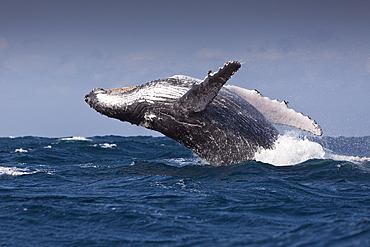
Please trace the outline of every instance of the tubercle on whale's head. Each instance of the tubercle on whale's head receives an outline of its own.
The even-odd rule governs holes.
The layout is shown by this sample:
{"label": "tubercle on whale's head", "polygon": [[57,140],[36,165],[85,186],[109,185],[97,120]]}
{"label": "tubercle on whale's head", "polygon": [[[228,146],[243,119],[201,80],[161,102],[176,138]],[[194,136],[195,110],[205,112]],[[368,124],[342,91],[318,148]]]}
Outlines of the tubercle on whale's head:
{"label": "tubercle on whale's head", "polygon": [[138,87],[139,86],[130,86],[132,87],[119,88],[106,90],[106,91],[109,95],[109,93],[115,94],[120,93],[125,93],[130,91]]}

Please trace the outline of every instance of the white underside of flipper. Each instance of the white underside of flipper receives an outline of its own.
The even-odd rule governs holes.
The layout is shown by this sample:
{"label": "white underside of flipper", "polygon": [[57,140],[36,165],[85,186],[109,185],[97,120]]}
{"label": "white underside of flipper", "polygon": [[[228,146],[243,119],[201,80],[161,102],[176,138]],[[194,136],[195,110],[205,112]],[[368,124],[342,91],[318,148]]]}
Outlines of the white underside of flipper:
{"label": "white underside of flipper", "polygon": [[249,90],[235,86],[231,85],[225,85],[224,87],[229,90],[235,93],[239,96],[246,100],[251,104],[259,111],[272,123],[292,126],[312,133],[321,137],[322,133],[322,128],[313,120],[309,117],[297,112],[292,109],[288,108],[287,103],[285,102],[280,102],[277,100],[272,100],[267,97],[263,97],[257,90]]}

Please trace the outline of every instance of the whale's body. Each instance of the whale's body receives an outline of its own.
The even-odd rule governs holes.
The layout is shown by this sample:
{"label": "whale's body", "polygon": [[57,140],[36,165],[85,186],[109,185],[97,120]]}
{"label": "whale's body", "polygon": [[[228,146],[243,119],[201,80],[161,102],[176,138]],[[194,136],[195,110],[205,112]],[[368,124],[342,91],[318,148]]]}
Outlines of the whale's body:
{"label": "whale's body", "polygon": [[[215,74],[210,74],[204,81],[185,76],[178,76],[152,81],[136,87],[107,90],[96,88],[90,94],[85,96],[85,101],[93,108],[101,114],[160,132],[187,147],[211,165],[229,165],[252,159],[258,150],[271,148],[278,135],[278,130],[269,122],[292,125],[319,135],[322,133],[320,128],[314,121],[286,107],[286,104],[263,97],[259,93],[233,86],[223,86],[233,73],[237,71],[241,65],[237,62],[229,62]],[[247,100],[252,101],[253,105]]]}

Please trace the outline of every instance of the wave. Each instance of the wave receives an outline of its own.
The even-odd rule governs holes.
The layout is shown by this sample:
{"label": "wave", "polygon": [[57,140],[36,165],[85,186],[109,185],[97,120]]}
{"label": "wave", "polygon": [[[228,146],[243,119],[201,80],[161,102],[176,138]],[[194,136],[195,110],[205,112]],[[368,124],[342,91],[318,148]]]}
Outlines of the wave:
{"label": "wave", "polygon": [[[24,162],[31,171],[40,165],[45,165],[53,167],[72,165],[92,163],[98,166],[120,166],[141,163],[157,163],[177,167],[207,165],[204,161],[188,149],[176,142],[166,137],[141,137],[101,136],[89,137],[73,136],[75,137],[55,138],[25,137],[11,139],[7,138],[0,138],[0,160],[3,166],[26,168],[17,165]],[[303,136],[302,132],[289,130],[279,136],[275,143],[274,148],[270,150],[260,150],[251,161],[241,162],[247,164],[255,162],[269,164],[275,166],[292,166],[304,163],[310,160],[319,162],[328,160],[350,162],[360,166],[369,167],[370,163],[370,137],[321,137]],[[7,169],[9,173],[30,172],[26,170]],[[309,162],[314,165],[317,162]]]}
{"label": "wave", "polygon": [[[33,242],[35,246],[50,243],[67,235],[68,245],[82,245],[86,243],[93,245],[177,245],[218,245],[234,243],[238,245],[261,245],[274,246],[278,241],[282,245],[331,245],[359,246],[368,244],[370,199],[370,163],[366,162],[370,154],[369,149],[370,137],[346,139],[340,138],[314,140],[290,132],[280,136],[275,146],[278,151],[270,150],[279,159],[286,158],[281,164],[298,163],[305,159],[311,159],[298,165],[278,166],[251,160],[225,167],[216,167],[202,164],[201,160],[189,150],[167,137],[127,137],[115,136],[91,137],[91,141],[60,141],[56,138],[0,138],[0,184],[1,198],[0,211],[4,227],[0,238],[6,243],[22,246],[36,235],[41,236]],[[329,159],[355,159],[359,153],[359,161],[364,160],[363,165],[357,165],[350,162]],[[73,238],[69,237],[72,228],[81,234]],[[29,151],[25,154],[13,152],[21,147]],[[353,152],[355,142],[359,151]],[[179,235],[174,241],[173,234]],[[86,223],[94,227],[86,228]],[[231,236],[228,240],[222,236]],[[267,159],[267,152],[262,158]],[[143,240],[142,236],[150,236]]]}

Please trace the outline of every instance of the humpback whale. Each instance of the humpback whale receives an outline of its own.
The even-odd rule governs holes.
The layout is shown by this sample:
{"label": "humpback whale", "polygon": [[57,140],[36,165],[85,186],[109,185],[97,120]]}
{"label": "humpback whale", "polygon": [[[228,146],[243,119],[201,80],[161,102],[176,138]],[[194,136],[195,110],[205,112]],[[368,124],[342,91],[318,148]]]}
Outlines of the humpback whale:
{"label": "humpback whale", "polygon": [[261,149],[271,149],[278,136],[278,132],[272,124],[281,124],[293,126],[317,135],[322,135],[322,131],[319,125],[308,117],[287,107],[287,102],[281,102],[264,97],[257,90],[249,90],[225,84],[229,79],[241,66],[239,62],[234,61],[226,63],[215,73],[209,72],[205,79],[201,80],[186,76],[174,76],[148,82],[139,86],[106,90],[97,87],[90,93],[85,95],[85,100],[91,108],[104,115],[160,132],[183,145],[198,155],[202,159],[213,166],[226,166],[254,158],[255,153]]}

